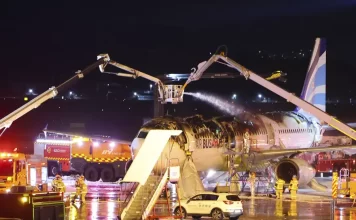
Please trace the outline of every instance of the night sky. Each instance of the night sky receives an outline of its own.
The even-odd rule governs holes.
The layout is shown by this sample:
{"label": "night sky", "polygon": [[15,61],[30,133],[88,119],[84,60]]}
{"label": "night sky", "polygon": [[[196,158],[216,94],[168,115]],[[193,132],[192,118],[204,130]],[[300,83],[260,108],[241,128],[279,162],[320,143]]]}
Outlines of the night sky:
{"label": "night sky", "polygon": [[[146,1],[142,3],[138,2],[106,1],[72,1],[68,3],[49,1],[3,1],[0,11],[0,49],[1,81],[0,97],[22,96],[27,88],[35,88],[40,93],[51,86],[59,84],[74,74],[78,69],[82,69],[96,60],[96,55],[109,52],[111,59],[153,75],[159,75],[165,73],[189,73],[192,67],[205,60],[221,45],[228,45],[228,56],[260,74],[268,74],[278,69],[288,72],[288,82],[278,84],[290,91],[300,94],[309,62],[310,53],[305,52],[305,57],[298,59],[279,59],[280,54],[287,54],[301,49],[305,51],[312,49],[316,37],[327,37],[327,96],[348,96],[356,94],[354,87],[356,80],[356,64],[355,60],[356,42],[356,0],[325,1],[313,0],[292,1],[255,1],[231,1],[219,4],[214,1],[201,1],[191,4]],[[264,89],[252,82],[237,80],[204,80],[190,84],[186,90],[191,91],[200,90],[228,94],[238,92],[243,97],[250,98],[260,92],[267,93]],[[136,90],[148,88],[150,82],[142,79],[134,80],[110,76],[94,71],[92,75],[78,84],[72,89],[89,94],[97,92],[93,85],[98,82],[105,83],[109,82],[127,86],[127,91],[131,93]],[[11,105],[1,102],[1,118],[24,102]],[[32,129],[30,133],[36,133],[45,122],[38,122],[36,129]],[[139,122],[143,116],[138,113],[134,116]],[[222,71],[227,69],[212,68],[212,71]],[[35,115],[22,118],[26,121]],[[51,118],[50,113],[45,121]]]}

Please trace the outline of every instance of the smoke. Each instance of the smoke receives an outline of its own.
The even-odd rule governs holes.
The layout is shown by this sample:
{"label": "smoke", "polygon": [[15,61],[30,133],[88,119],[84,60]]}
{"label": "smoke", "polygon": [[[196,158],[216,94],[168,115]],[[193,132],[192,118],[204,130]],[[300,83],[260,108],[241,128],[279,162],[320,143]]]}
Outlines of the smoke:
{"label": "smoke", "polygon": [[205,93],[201,93],[197,92],[197,93],[184,92],[185,95],[189,95],[194,97],[200,100],[210,104],[212,105],[221,111],[230,115],[235,116],[244,113],[244,109],[235,105],[226,99],[222,98],[218,96]]}

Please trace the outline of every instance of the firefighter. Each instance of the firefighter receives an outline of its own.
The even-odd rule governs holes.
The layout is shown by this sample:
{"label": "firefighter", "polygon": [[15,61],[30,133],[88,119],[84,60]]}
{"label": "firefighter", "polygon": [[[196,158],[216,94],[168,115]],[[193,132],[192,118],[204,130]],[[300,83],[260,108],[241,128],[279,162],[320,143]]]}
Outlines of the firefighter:
{"label": "firefighter", "polygon": [[255,195],[255,185],[256,177],[254,172],[250,172],[248,182],[249,180],[250,185],[251,197],[254,197]]}
{"label": "firefighter", "polygon": [[85,179],[83,175],[81,175],[80,178],[79,182],[80,188],[80,195],[81,193],[80,198],[82,203],[85,203],[85,199],[87,192],[87,186],[85,182]]}
{"label": "firefighter", "polygon": [[276,194],[277,199],[282,199],[282,196],[283,194],[285,181],[282,179],[278,178],[278,179],[275,184],[275,188]]}
{"label": "firefighter", "polygon": [[296,175],[293,175],[293,177],[291,181],[289,186],[289,190],[291,194],[291,198],[292,200],[296,200],[297,195],[298,185],[299,184],[297,179]]}
{"label": "firefighter", "polygon": [[72,200],[72,202],[73,204],[76,198],[80,198],[81,194],[80,180],[80,176],[78,174],[75,182],[75,184],[76,190],[75,195]]}
{"label": "firefighter", "polygon": [[57,188],[61,178],[61,176],[57,174],[53,180],[52,181],[52,191],[58,192],[57,191],[58,189]]}
{"label": "firefighter", "polygon": [[66,187],[62,179],[62,177],[59,177],[58,181],[57,179],[56,192],[60,192],[65,193],[66,189]]}
{"label": "firefighter", "polygon": [[243,142],[245,154],[249,154],[250,146],[250,135],[249,130],[250,129],[246,128],[245,133],[243,135]]}

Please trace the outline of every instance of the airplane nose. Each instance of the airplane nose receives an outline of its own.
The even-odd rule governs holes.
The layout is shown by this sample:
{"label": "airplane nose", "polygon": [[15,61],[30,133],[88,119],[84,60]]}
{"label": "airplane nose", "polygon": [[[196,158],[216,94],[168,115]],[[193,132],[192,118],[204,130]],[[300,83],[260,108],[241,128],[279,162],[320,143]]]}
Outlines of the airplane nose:
{"label": "airplane nose", "polygon": [[131,145],[132,157],[134,158],[136,156],[140,149],[144,141],[144,139],[140,138],[136,138],[132,141]]}

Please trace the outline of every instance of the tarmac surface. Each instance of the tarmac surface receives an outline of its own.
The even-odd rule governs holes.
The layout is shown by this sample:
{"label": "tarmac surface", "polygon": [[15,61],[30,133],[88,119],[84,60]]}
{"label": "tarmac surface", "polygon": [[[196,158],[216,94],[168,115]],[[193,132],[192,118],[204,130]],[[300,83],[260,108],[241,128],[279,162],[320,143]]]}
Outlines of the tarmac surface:
{"label": "tarmac surface", "polygon": [[[248,195],[239,195],[243,201],[244,213],[239,219],[328,219],[356,219],[356,206],[352,207],[352,200],[348,198],[337,199],[337,203],[335,209],[331,209],[332,205],[331,190],[324,192],[317,192],[311,189],[307,188],[298,190],[298,196],[296,201],[291,201],[289,193],[285,193],[282,200],[278,200],[272,195],[259,195],[252,198]],[[66,220],[83,219],[116,219],[121,205],[122,205],[126,195],[130,193],[131,189],[130,185],[121,185],[113,183],[88,183],[88,192],[85,204],[81,204],[77,202],[73,204],[68,204],[66,211]],[[68,184],[66,196],[73,195],[75,189]],[[329,179],[324,178],[323,181],[328,185]],[[202,218],[206,220],[211,218]]]}
{"label": "tarmac surface", "polygon": [[[291,201],[287,195],[281,201],[274,198],[263,197],[249,198],[243,198],[244,214],[240,219],[321,219],[356,219],[356,208],[351,208],[352,201],[348,200],[338,204],[333,213],[331,206],[331,199],[324,199],[310,198],[309,196],[305,195],[300,196],[296,201]],[[76,203],[67,208],[66,211],[68,214],[65,219],[67,220],[82,219],[117,219],[120,203],[116,201],[100,201],[92,200],[87,202],[84,204]],[[211,218],[202,218],[206,220]]]}

